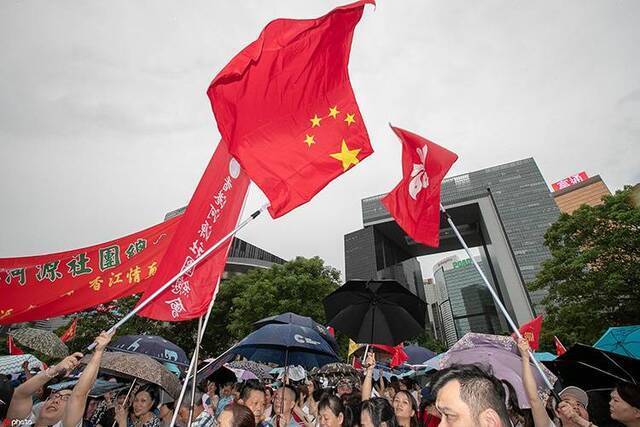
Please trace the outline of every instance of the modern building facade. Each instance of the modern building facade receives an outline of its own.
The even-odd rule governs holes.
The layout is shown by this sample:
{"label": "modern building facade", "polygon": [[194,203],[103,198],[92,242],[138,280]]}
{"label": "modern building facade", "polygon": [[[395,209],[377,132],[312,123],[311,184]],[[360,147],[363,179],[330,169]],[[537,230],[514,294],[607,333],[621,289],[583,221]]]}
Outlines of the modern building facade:
{"label": "modern building facade", "polygon": [[[465,240],[470,247],[479,247],[488,272],[497,292],[510,313],[518,323],[525,323],[535,315],[534,306],[539,311],[544,292],[529,293],[525,287],[534,280],[543,263],[550,255],[544,244],[544,232],[558,217],[560,212],[534,160],[529,158],[448,178],[442,182],[442,202]],[[393,278],[425,300],[422,272],[416,257],[455,250],[462,248],[443,216],[441,220],[440,248],[432,248],[416,243],[398,226],[380,201],[384,194],[362,199],[363,228],[345,235],[345,271],[347,280],[359,278]]]}
{"label": "modern building facade", "polygon": [[554,199],[561,212],[570,214],[579,207],[584,204],[591,206],[602,204],[602,197],[611,194],[608,188],[599,175],[595,175],[560,189],[552,193]]}
{"label": "modern building facade", "polygon": [[[434,310],[433,316],[440,315],[441,319],[434,319],[434,323],[443,325],[436,337],[451,346],[468,332],[475,332],[493,334],[499,334],[506,330],[506,323],[498,313],[491,294],[484,284],[483,280],[470,259],[460,259],[455,255],[444,259],[435,265],[433,271],[435,282],[437,288],[436,299],[438,310]],[[479,256],[475,258],[486,277],[491,277],[487,267],[487,262]]]}

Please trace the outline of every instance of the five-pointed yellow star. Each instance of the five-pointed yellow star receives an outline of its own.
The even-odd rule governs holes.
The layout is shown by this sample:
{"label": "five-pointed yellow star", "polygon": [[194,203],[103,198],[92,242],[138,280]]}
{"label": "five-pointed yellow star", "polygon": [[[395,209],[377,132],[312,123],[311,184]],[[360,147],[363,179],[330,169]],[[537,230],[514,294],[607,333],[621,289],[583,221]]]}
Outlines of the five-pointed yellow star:
{"label": "five-pointed yellow star", "polygon": [[355,117],[354,119],[355,114],[349,114],[347,113],[344,121],[349,125],[353,123],[355,123]]}
{"label": "five-pointed yellow star", "polygon": [[355,165],[359,163],[357,156],[362,149],[349,150],[346,143],[344,139],[342,140],[341,151],[338,153],[330,154],[330,157],[342,161],[343,170],[346,171],[351,165]]}
{"label": "five-pointed yellow star", "polygon": [[310,120],[312,124],[312,128],[320,125],[321,118],[318,117],[316,113],[313,118],[310,119]]}
{"label": "five-pointed yellow star", "polygon": [[314,137],[313,135],[309,135],[307,134],[305,139],[304,142],[309,146],[307,147],[311,147],[311,145],[317,143],[314,141]]}
{"label": "five-pointed yellow star", "polygon": [[341,112],[337,110],[337,105],[333,107],[330,107],[329,110],[329,116],[335,119],[337,118],[337,115]]}

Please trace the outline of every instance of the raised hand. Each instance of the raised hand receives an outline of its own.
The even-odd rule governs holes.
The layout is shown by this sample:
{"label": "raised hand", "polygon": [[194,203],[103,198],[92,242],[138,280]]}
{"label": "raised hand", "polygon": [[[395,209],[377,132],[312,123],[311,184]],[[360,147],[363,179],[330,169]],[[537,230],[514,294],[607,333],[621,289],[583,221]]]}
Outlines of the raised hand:
{"label": "raised hand", "polygon": [[529,358],[529,354],[530,348],[529,342],[526,338],[522,337],[517,340],[517,343],[518,349],[522,358],[526,358],[527,359]]}
{"label": "raised hand", "polygon": [[109,343],[115,332],[109,333],[102,331],[99,336],[95,338],[94,342],[96,343],[95,351],[103,351],[105,348]]}
{"label": "raised hand", "polygon": [[67,374],[77,367],[79,363],[79,360],[83,357],[83,353],[77,352],[71,355],[66,357],[54,367],[56,374],[63,373]]}

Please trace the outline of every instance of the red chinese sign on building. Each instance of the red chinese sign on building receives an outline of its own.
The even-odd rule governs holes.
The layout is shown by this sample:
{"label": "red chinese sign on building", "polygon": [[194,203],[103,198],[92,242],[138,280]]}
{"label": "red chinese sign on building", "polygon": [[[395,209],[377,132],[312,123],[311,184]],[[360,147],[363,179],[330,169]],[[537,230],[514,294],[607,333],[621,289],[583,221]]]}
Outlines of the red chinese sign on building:
{"label": "red chinese sign on building", "polygon": [[180,216],[147,229],[116,240],[90,247],[52,254],[38,256],[0,259],[0,286],[2,298],[0,298],[0,324],[8,324],[49,318],[79,311],[120,298],[142,292],[156,273],[160,262],[182,218]]}
{"label": "red chinese sign on building", "polygon": [[552,184],[552,188],[554,192],[558,191],[571,186],[587,180],[589,176],[583,171],[575,175],[570,176]]}

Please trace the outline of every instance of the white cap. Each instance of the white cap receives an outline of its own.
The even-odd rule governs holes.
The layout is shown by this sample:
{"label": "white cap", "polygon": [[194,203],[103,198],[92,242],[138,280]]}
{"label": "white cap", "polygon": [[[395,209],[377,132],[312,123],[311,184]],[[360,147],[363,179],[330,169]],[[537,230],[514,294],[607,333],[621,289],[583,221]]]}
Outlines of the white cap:
{"label": "white cap", "polygon": [[560,397],[563,398],[566,396],[570,396],[575,398],[579,402],[586,408],[588,407],[589,400],[588,396],[586,392],[580,388],[574,386],[570,386],[563,389],[559,394]]}

